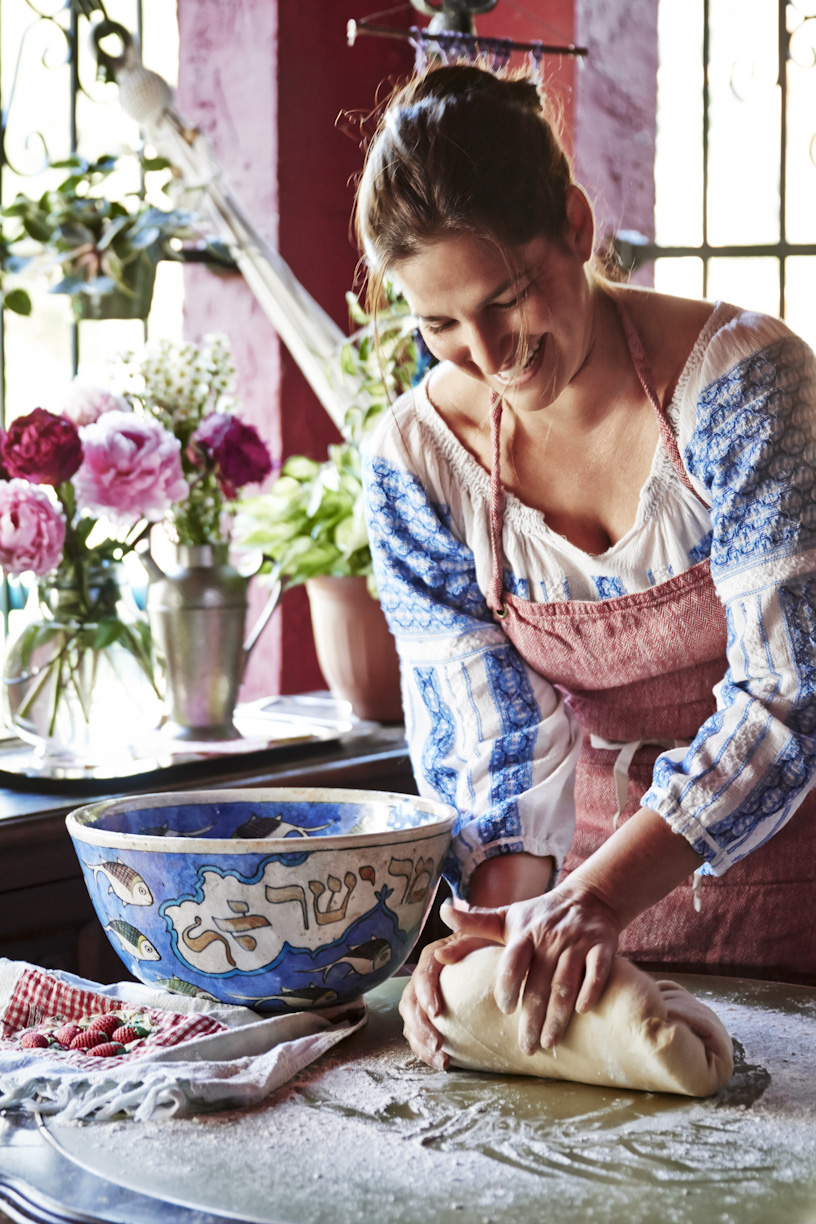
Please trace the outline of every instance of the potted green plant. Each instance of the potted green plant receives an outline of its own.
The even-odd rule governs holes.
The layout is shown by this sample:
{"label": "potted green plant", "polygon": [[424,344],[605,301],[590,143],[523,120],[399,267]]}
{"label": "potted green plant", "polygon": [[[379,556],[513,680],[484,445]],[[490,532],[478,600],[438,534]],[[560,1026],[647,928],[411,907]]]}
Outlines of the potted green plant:
{"label": "potted green plant", "polygon": [[[19,193],[12,204],[2,210],[3,217],[19,223],[17,231],[4,234],[4,268],[19,272],[26,262],[28,275],[42,266],[57,278],[50,292],[70,295],[76,318],[146,318],[151,304],[157,263],[162,259],[179,257],[173,242],[198,236],[195,213],[171,207],[165,210],[147,202],[137,193],[128,193],[122,200],[108,199],[104,193],[105,182],[118,165],[118,158],[106,155],[91,163],[77,156],[50,165],[69,173],[56,188],[47,190],[37,199]],[[164,159],[145,159],[142,165],[146,171],[168,168]],[[6,295],[6,303],[15,310],[15,299]]]}
{"label": "potted green plant", "polygon": [[360,444],[384,411],[415,380],[421,363],[414,322],[405,301],[390,291],[386,308],[378,314],[376,327],[353,293],[347,295],[351,317],[357,328],[342,352],[343,369],[359,383],[359,395],[345,415],[341,443],[330,446],[324,462],[300,455],[287,458],[270,490],[241,502],[236,527],[236,540],[242,547],[259,549],[265,558],[260,572],[287,589],[305,582],[309,597],[318,662],[332,691],[350,701],[358,716],[386,721],[400,720],[399,669],[396,652],[377,599],[364,514]]}

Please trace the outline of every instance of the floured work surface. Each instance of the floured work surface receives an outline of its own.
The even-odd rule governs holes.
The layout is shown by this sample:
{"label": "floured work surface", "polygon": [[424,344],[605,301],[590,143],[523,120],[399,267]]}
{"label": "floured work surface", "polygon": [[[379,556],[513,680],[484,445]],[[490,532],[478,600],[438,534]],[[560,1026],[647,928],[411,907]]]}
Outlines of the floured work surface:
{"label": "floured work surface", "polygon": [[291,1224],[428,1224],[519,1224],[550,1219],[565,1224],[597,1220],[607,1224],[726,1224],[802,1224],[816,1217],[816,990],[768,983],[677,975],[677,980],[714,1008],[737,1042],[737,1065],[730,1086],[712,1098],[699,1100],[463,1071],[438,1073],[414,1058],[403,1039],[396,1004],[405,980],[392,980],[369,995],[368,1027],[317,1062],[258,1109],[143,1124],[127,1122],[46,1125],[55,1142],[77,1162],[114,1181],[172,1201],[243,1219]]}

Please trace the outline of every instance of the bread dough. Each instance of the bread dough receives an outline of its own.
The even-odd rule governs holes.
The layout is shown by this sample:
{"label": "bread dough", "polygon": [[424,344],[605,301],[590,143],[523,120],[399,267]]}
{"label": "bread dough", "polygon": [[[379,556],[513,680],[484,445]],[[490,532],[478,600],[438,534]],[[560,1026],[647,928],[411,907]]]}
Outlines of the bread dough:
{"label": "bread dough", "polygon": [[490,946],[475,951],[459,962],[443,967],[440,980],[445,1012],[433,1019],[452,1064],[463,1068],[582,1082],[619,1088],[676,1093],[700,1097],[710,1095],[727,1083],[733,1071],[732,1041],[715,1013],[677,983],[656,980],[621,957],[616,958],[608,985],[599,1004],[590,1013],[575,1013],[560,1044],[554,1049],[540,1049],[528,1056],[518,1045],[518,1014],[504,1015],[494,1002],[493,987],[502,947]]}

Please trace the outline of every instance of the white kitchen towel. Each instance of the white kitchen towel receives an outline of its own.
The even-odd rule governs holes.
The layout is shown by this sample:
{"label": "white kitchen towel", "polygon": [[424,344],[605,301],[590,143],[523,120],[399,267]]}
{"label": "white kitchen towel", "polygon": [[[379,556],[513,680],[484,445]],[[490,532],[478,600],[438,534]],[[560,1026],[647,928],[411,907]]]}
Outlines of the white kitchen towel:
{"label": "white kitchen towel", "polygon": [[[262,1019],[250,1009],[223,1005],[204,997],[173,994],[132,982],[103,986],[66,973],[0,958],[0,1109],[15,1106],[46,1114],[59,1114],[63,1120],[133,1117],[138,1120],[257,1103],[367,1021],[363,997],[349,1004],[316,1012],[300,1012]],[[99,1025],[103,1015],[118,1017],[135,1035],[120,1048],[105,1040],[90,1049],[61,1048],[55,1041],[57,1028],[65,1033],[69,1024],[83,1031]],[[38,1049],[35,1034],[51,1043]]]}

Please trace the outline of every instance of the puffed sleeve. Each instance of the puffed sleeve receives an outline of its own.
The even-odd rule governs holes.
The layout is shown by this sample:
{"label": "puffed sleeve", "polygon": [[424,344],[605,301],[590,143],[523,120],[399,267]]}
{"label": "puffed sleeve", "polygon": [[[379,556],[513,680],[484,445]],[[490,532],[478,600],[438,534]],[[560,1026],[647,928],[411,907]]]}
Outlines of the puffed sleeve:
{"label": "puffed sleeve", "polygon": [[477,582],[473,553],[451,526],[449,507],[437,502],[421,480],[398,429],[374,439],[365,459],[366,510],[375,574],[381,602],[399,650],[406,732],[418,788],[423,796],[442,800],[458,811],[451,854],[444,872],[456,895],[466,898],[471,874],[481,862],[493,856],[521,851],[562,861],[574,831],[574,773],[581,737],[557,690],[525,665],[494,621]]}
{"label": "puffed sleeve", "polygon": [[807,345],[776,320],[739,314],[713,339],[695,390],[695,411],[686,437],[680,436],[681,452],[692,481],[711,505],[710,569],[726,613],[728,671],[715,690],[717,709],[687,749],[674,749],[658,758],[652,786],[642,804],[661,813],[675,831],[686,837],[705,860],[704,873],[718,875],[759,847],[789,821],[816,780],[816,359]]}

